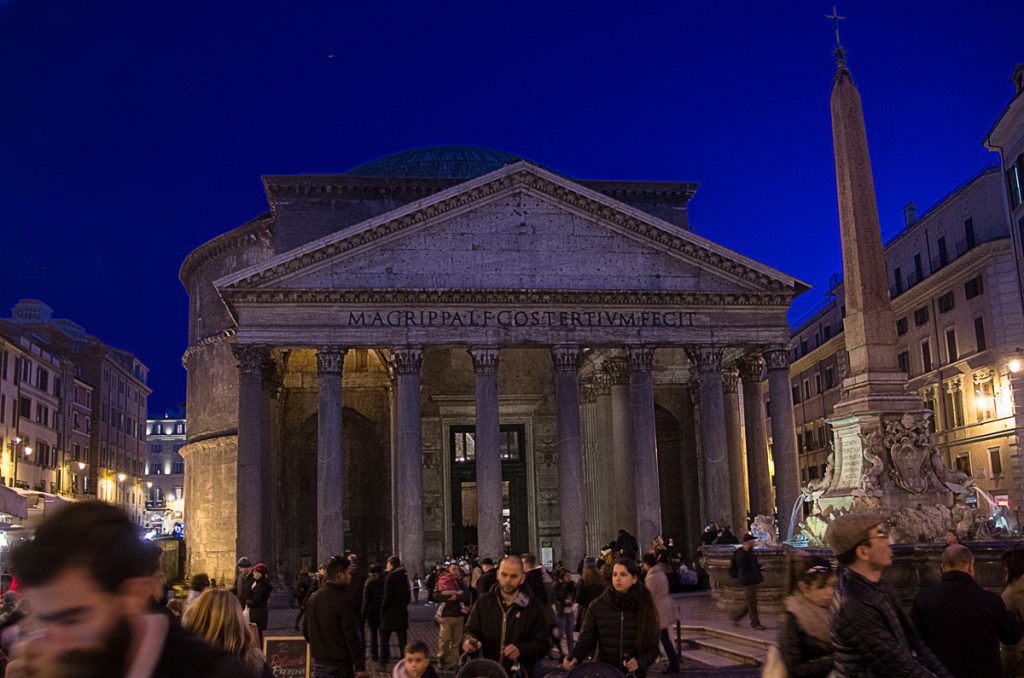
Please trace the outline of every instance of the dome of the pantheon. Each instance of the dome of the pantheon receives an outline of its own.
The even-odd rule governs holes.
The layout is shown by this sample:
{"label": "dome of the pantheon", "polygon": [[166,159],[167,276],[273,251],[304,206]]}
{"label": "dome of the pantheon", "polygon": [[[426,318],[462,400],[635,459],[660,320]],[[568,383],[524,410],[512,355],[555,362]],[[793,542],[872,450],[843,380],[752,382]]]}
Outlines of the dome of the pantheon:
{"label": "dome of the pantheon", "polygon": [[504,151],[476,146],[454,145],[420,147],[401,151],[380,157],[357,166],[343,173],[348,176],[393,178],[472,179],[523,159],[521,157]]}

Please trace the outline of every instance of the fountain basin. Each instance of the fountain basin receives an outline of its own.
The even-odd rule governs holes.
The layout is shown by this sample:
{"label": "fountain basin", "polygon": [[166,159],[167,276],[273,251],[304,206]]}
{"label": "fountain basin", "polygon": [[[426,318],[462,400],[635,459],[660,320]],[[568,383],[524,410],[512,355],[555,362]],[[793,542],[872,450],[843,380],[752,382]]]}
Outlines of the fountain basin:
{"label": "fountain basin", "polygon": [[[909,604],[919,591],[937,583],[941,577],[941,554],[945,545],[940,543],[893,544],[893,565],[886,571],[885,578],[896,590],[904,603]],[[830,549],[816,548],[800,548],[784,545],[780,546],[756,548],[755,552],[763,569],[764,581],[758,588],[759,611],[767,615],[781,613],[784,588],[784,563],[786,551],[796,550],[835,562]],[[728,611],[738,608],[744,601],[743,588],[728,575],[731,558],[737,546],[721,545],[700,547],[701,563],[709,575],[713,603],[717,609]],[[1003,587],[1005,576],[1000,556],[1006,551],[1024,543],[1021,539],[964,543],[975,555],[975,581],[985,589],[999,593]]]}

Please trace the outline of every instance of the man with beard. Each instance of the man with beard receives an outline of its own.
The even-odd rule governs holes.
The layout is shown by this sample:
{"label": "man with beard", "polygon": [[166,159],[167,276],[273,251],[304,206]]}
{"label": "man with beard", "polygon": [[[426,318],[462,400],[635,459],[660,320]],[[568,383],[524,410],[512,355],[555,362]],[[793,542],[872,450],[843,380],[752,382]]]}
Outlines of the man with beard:
{"label": "man with beard", "polygon": [[524,584],[523,564],[519,557],[509,556],[500,561],[497,578],[499,585],[481,596],[473,607],[465,626],[462,648],[466,653],[482,652],[483,657],[500,663],[508,671],[518,662],[528,678],[532,677],[535,664],[550,651],[551,645],[547,621],[542,604],[531,598]]}
{"label": "man with beard", "polygon": [[17,547],[12,554],[12,565],[19,573],[20,592],[32,604],[32,613],[23,625],[24,637],[16,646],[6,674],[10,678],[28,678],[38,676],[118,677],[122,676],[160,678],[175,676],[206,677],[230,675],[249,676],[251,672],[239,661],[170,623],[166,615],[146,613],[154,592],[153,560],[130,518],[117,507],[98,501],[73,503],[39,526],[34,539]]}

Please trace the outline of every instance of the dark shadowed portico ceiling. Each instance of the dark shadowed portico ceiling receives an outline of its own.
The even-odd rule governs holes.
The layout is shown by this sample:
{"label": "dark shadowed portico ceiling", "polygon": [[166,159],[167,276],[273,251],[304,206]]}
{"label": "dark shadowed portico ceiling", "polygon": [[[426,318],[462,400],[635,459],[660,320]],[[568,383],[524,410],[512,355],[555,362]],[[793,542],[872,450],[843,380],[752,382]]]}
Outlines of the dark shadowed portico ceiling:
{"label": "dark shadowed portico ceiling", "polygon": [[456,145],[438,145],[408,149],[380,157],[357,166],[343,173],[348,176],[391,178],[473,179],[525,158],[504,151],[476,146]]}

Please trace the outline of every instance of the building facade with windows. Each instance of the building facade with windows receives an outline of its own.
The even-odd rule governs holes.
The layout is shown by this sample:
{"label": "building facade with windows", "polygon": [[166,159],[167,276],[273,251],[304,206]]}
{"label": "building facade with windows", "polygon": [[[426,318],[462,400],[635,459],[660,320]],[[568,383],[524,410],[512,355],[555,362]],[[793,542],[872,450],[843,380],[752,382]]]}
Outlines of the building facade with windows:
{"label": "building facade with windows", "polygon": [[146,524],[165,533],[172,533],[176,523],[184,523],[184,461],[179,451],[186,443],[186,419],[182,416],[146,420],[147,444],[148,448],[146,466],[144,471],[146,492]]}
{"label": "building facade with windows", "polygon": [[[969,474],[991,499],[1020,509],[1024,500],[1016,482],[1020,421],[1012,411],[1013,368],[1024,338],[1024,321],[1021,314],[1021,293],[1003,196],[1003,173],[996,167],[986,168],[966,181],[918,218],[913,203],[905,206],[905,228],[885,245],[885,256],[896,327],[899,366],[909,375],[909,388],[918,393],[933,416],[937,442],[949,465]],[[842,392],[846,355],[843,337],[843,283],[836,279],[828,299],[796,323],[790,343],[792,392],[801,479],[804,483],[822,478],[833,442],[827,421]],[[983,494],[978,499],[983,504],[989,501]]]}
{"label": "building facade with windows", "polygon": [[[146,404],[150,391],[146,384],[147,367],[129,352],[109,346],[69,320],[53,318],[53,311],[39,300],[22,300],[12,310],[12,317],[4,324],[15,327],[23,336],[33,337],[47,346],[51,355],[60,357],[65,370],[60,381],[61,395],[59,421],[70,420],[65,437],[57,442],[57,453],[50,456],[62,472],[38,481],[51,484],[55,491],[72,492],[90,496],[122,506],[139,524],[143,521],[146,495],[143,478],[146,451],[145,432]],[[47,399],[37,386],[23,383],[21,389],[43,407],[57,401]]]}

